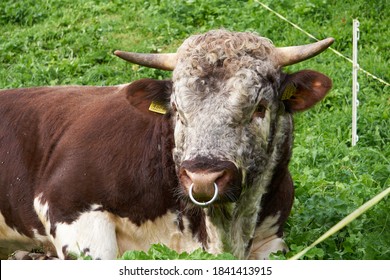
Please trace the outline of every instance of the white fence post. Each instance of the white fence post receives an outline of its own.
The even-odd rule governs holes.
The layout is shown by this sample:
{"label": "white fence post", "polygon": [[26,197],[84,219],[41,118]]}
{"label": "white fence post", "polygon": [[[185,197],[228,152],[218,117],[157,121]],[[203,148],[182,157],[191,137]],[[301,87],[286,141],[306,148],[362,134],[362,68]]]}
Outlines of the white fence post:
{"label": "white fence post", "polygon": [[359,39],[359,21],[355,19],[354,21],[353,19],[353,60],[352,83],[352,146],[355,146],[358,140],[357,129],[357,108],[359,104],[359,102],[357,98],[359,90],[359,84],[357,80],[358,70],[359,70],[358,59],[358,53],[357,42]]}

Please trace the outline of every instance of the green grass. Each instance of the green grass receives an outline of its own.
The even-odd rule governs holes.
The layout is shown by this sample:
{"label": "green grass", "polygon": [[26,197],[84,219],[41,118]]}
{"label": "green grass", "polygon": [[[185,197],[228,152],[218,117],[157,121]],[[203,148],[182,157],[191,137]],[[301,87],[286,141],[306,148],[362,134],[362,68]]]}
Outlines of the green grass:
{"label": "green grass", "polygon": [[[127,64],[112,55],[115,49],[149,52],[173,52],[188,35],[222,27],[237,31],[254,31],[273,40],[276,46],[308,43],[313,41],[304,34],[265,9],[255,1],[219,0],[168,0],[98,1],[68,0],[62,1],[30,0],[20,1],[2,0],[0,4],[0,88],[25,87],[43,85],[63,85],[68,84],[109,85],[125,83],[142,77],[167,78],[171,73]],[[360,99],[358,126],[359,141],[357,147],[351,148],[351,63],[329,51],[313,59],[290,67],[286,71],[311,68],[329,75],[333,80],[333,89],[323,102],[310,111],[296,115],[295,145],[290,168],[295,182],[296,198],[292,213],[286,226],[286,239],[291,249],[289,256],[296,253],[313,242],[328,229],[372,197],[390,185],[390,92],[389,87],[359,72]],[[333,37],[337,40],[332,47],[351,59],[352,39],[352,20],[357,17],[360,22],[359,63],[362,68],[389,82],[390,39],[390,3],[385,0],[297,0],[262,1],[318,38]],[[390,207],[388,197],[339,232],[318,245],[306,255],[306,259],[390,259]],[[275,258],[284,258],[278,254]]]}
{"label": "green grass", "polygon": [[225,253],[217,255],[213,255],[206,252],[201,249],[200,248],[190,253],[184,252],[180,254],[164,245],[158,244],[153,244],[147,252],[139,251],[126,251],[120,259],[125,260],[235,260],[234,256],[228,253]]}

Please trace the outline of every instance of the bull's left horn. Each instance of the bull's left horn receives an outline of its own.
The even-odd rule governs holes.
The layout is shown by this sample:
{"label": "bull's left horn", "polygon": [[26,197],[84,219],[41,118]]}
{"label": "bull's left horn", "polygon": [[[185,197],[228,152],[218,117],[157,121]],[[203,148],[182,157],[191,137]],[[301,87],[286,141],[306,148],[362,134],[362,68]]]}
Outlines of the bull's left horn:
{"label": "bull's left horn", "polygon": [[334,38],[329,38],[310,44],[298,46],[282,47],[276,48],[275,54],[276,56],[277,64],[281,66],[285,66],[292,65],[310,58],[315,56],[325,50],[334,42]]}
{"label": "bull's left horn", "polygon": [[129,62],[148,67],[153,68],[172,71],[175,67],[177,62],[177,53],[155,54],[147,54],[128,52],[118,50],[113,53],[117,56]]}

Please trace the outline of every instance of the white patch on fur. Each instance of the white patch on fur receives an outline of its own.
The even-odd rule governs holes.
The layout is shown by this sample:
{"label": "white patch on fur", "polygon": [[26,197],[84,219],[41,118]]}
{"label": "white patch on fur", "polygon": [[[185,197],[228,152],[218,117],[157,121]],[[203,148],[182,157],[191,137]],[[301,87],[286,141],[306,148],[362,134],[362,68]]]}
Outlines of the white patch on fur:
{"label": "white patch on fur", "polygon": [[277,215],[266,217],[259,227],[256,228],[254,236],[254,239],[258,239],[261,240],[273,235],[278,231],[279,225],[277,223],[280,217],[280,213],[275,214]]}
{"label": "white patch on fur", "polygon": [[[184,231],[180,230],[177,224],[177,214],[169,212],[153,221],[147,221],[138,226],[126,218],[113,217],[116,225],[119,253],[122,254],[127,250],[138,250],[147,251],[152,244],[162,243],[178,252],[191,252],[203,246],[193,235],[189,227],[189,221],[183,216]],[[211,243],[216,244],[213,230],[216,231],[212,227],[208,227],[208,232],[211,236]],[[213,245],[210,249],[211,252],[220,251]]]}
{"label": "white patch on fur", "polygon": [[258,124],[259,129],[262,140],[266,143],[268,140],[268,139],[270,132],[271,119],[271,115],[269,110],[266,110],[265,117],[263,118],[258,118],[256,121]]}
{"label": "white patch on fur", "polygon": [[256,245],[257,247],[253,246],[248,259],[259,260],[264,260],[269,259],[269,257],[271,253],[275,253],[279,251],[286,252],[288,251],[288,248],[286,244],[283,239],[275,235],[263,240],[257,244]]}
{"label": "white patch on fur", "polygon": [[6,224],[4,216],[0,213],[0,240],[9,240],[18,241],[22,243],[26,243],[31,242],[31,239],[28,237],[24,235],[19,233],[17,230],[10,227]]}
{"label": "white patch on fur", "polygon": [[113,259],[117,257],[117,246],[115,234],[115,225],[110,218],[110,213],[94,210],[100,206],[96,205],[92,205],[90,211],[81,214],[75,221],[70,224],[64,223],[55,223],[55,229],[54,245],[56,248],[59,258],[65,258],[63,250],[64,248],[67,253],[72,253],[91,256],[95,259]]}
{"label": "white patch on fur", "polygon": [[41,243],[46,245],[47,247],[49,242],[50,244],[51,242],[50,238],[46,235],[43,235],[39,234],[37,229],[33,229],[33,239],[39,241]]}
{"label": "white patch on fur", "polygon": [[9,227],[5,222],[4,216],[0,212],[0,257],[5,258],[16,250],[26,250],[28,251],[37,248],[44,248],[50,251],[54,251],[47,236],[43,236],[39,234],[37,229],[32,229],[34,237],[30,238],[20,233],[14,228]]}
{"label": "white patch on fur", "polygon": [[35,211],[38,217],[45,229],[46,234],[49,236],[51,227],[48,215],[49,211],[49,209],[48,202],[44,203],[42,203],[42,198],[43,194],[42,193],[35,197],[35,198],[33,203]]}
{"label": "white patch on fur", "polygon": [[222,234],[219,232],[223,229],[218,229],[211,221],[209,216],[207,214],[206,219],[206,226],[208,241],[208,248],[205,250],[212,254],[219,254],[223,252],[223,249]]}
{"label": "white patch on fur", "polygon": [[[152,221],[148,220],[139,226],[133,223],[127,218],[121,218],[105,211],[100,211],[101,205],[91,205],[89,210],[81,214],[76,220],[69,224],[65,223],[57,223],[51,224],[48,215],[50,210],[48,202],[42,203],[42,194],[34,198],[34,208],[40,220],[44,226],[47,236],[40,235],[37,230],[33,230],[35,239],[31,239],[6,226],[3,216],[0,213],[0,239],[15,240],[32,245],[42,244],[52,250],[50,243],[52,243],[59,258],[64,259],[68,253],[73,253],[76,255],[88,255],[95,259],[114,259],[128,250],[140,250],[147,251],[152,244],[162,243],[179,252],[191,252],[202,247],[203,244],[198,240],[197,236],[193,236],[188,218],[183,217],[183,222],[184,230],[180,231],[177,220],[177,214],[170,212]],[[216,227],[211,223],[208,217],[206,217],[206,225],[208,241],[207,251],[214,254],[221,253],[223,249],[223,245],[219,234]],[[55,229],[55,236],[51,235],[50,231],[53,226]]]}
{"label": "white patch on fur", "polygon": [[[18,232],[16,228],[11,228],[6,224],[4,216],[0,212],[0,244],[1,252],[12,253],[13,250],[22,249],[27,250],[31,250],[35,248],[44,247],[47,249],[52,251],[51,241],[49,237],[44,235],[39,234],[37,229],[32,229],[33,237],[31,238],[19,232]],[[45,217],[48,212],[48,207],[47,203],[43,205],[39,203],[41,196],[38,196],[34,201],[34,206],[39,216],[40,220],[47,221]],[[49,228],[50,231],[50,225]]]}
{"label": "white patch on fur", "polygon": [[255,231],[248,259],[268,259],[270,254],[274,252],[281,251],[287,251],[288,249],[285,243],[282,238],[279,238],[276,234],[278,230],[280,225],[277,223],[280,217],[279,213],[274,216],[268,216]]}

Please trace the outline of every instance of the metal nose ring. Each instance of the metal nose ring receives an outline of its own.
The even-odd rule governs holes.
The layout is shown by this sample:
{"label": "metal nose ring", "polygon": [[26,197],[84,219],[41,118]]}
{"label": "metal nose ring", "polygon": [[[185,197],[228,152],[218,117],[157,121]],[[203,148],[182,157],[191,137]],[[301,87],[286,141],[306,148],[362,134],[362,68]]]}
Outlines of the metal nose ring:
{"label": "metal nose ring", "polygon": [[194,184],[192,183],[189,190],[189,196],[192,202],[197,205],[202,206],[206,206],[214,202],[216,199],[218,195],[218,187],[216,183],[214,181],[214,194],[212,198],[208,201],[204,202],[200,202],[198,201],[194,198],[192,193]]}

